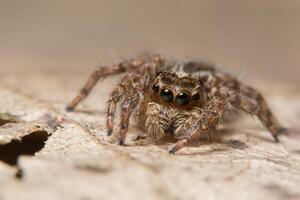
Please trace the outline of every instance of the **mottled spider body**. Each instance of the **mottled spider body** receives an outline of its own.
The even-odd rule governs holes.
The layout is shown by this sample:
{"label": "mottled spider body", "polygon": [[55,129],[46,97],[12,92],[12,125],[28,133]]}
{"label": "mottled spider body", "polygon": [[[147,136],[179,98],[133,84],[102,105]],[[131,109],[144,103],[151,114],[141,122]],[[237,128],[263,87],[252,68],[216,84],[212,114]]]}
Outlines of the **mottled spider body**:
{"label": "mottled spider body", "polygon": [[[147,56],[127,61],[114,65],[100,68],[93,73],[81,91],[73,100],[67,108],[68,110],[72,110],[77,106],[80,101],[86,97],[99,79],[111,75],[124,72],[127,73],[117,86],[113,90],[108,102],[107,119],[107,125],[108,135],[113,134],[115,118],[118,117],[119,121],[119,131],[120,144],[124,144],[131,115],[135,116],[141,129],[154,141],[158,141],[167,134],[171,134],[179,140],[176,144],[169,149],[169,152],[174,153],[179,149],[186,145],[198,140],[203,135],[213,130],[229,109],[240,109],[252,115],[256,115],[278,142],[278,134],[282,129],[270,110],[262,95],[254,89],[240,82],[230,75],[222,72],[216,69],[211,65],[199,62],[187,61],[171,61],[167,62],[157,54],[153,56]],[[119,116],[115,116],[117,112]]]}

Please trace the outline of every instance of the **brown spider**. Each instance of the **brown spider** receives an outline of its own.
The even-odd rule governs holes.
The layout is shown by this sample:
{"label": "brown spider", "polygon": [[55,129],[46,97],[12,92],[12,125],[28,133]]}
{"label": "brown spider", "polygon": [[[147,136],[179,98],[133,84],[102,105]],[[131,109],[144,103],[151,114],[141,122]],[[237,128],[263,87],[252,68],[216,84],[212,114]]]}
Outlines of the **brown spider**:
{"label": "brown spider", "polygon": [[278,122],[270,110],[262,95],[256,90],[238,81],[238,80],[226,73],[220,72],[211,65],[199,62],[189,61],[172,61],[166,62],[160,55],[153,55],[129,60],[114,65],[102,67],[98,69],[91,75],[86,84],[77,96],[75,97],[67,108],[68,111],[72,111],[90,92],[99,79],[112,75],[127,72],[116,88],[115,86],[108,101],[107,120],[107,131],[110,136],[113,132],[116,110],[119,110],[119,132],[120,144],[123,145],[125,140],[130,118],[132,114],[137,117],[138,124],[153,141],[158,141],[167,134],[171,134],[179,140],[175,145],[169,148],[169,153],[174,153],[181,148],[197,140],[203,135],[214,129],[229,109],[240,109],[252,115],[256,115],[273,136],[276,142],[278,142],[278,135],[283,129]]}

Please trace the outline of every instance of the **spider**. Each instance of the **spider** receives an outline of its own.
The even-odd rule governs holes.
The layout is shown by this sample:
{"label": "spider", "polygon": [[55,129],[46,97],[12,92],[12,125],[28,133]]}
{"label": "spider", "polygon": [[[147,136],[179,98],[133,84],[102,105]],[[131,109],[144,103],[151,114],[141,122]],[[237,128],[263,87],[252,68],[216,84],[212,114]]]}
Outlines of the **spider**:
{"label": "spider", "polygon": [[283,129],[274,116],[268,106],[264,98],[257,90],[242,83],[232,76],[217,69],[212,65],[203,62],[174,60],[168,61],[159,55],[147,55],[124,61],[120,63],[102,67],[93,72],[85,85],[67,107],[67,111],[72,111],[83,99],[87,97],[92,89],[99,80],[109,76],[121,73],[127,73],[113,90],[108,101],[107,116],[107,131],[108,135],[112,135],[114,128],[114,123],[118,118],[118,130],[119,144],[124,145],[131,116],[135,116],[138,124],[145,134],[155,142],[160,141],[165,135],[170,134],[174,136],[178,141],[167,149],[173,154],[183,147],[197,141],[204,135],[215,129],[229,110],[241,110],[257,117],[272,135],[276,142],[278,142],[278,135]]}

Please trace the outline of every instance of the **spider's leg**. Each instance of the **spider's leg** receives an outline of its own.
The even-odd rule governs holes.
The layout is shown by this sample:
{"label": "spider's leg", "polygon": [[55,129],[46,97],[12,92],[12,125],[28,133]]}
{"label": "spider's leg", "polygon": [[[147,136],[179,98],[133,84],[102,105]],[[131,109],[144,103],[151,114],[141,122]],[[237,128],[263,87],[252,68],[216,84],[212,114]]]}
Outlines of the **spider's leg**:
{"label": "spider's leg", "polygon": [[108,135],[111,135],[113,131],[114,121],[114,120],[116,109],[117,104],[120,100],[124,94],[126,89],[126,85],[124,85],[124,81],[122,80],[113,90],[108,101],[107,118],[107,131]]}
{"label": "spider's leg", "polygon": [[252,115],[256,115],[273,136],[276,142],[278,142],[278,134],[283,130],[284,130],[275,117],[271,111],[267,103],[262,95],[257,90],[245,85],[241,84],[238,91],[236,90],[229,90],[229,100],[235,107],[239,108]]}
{"label": "spider's leg", "polygon": [[[120,142],[119,143],[120,145],[124,145],[129,124],[129,119],[131,115],[133,109],[134,109],[133,107],[129,105],[131,103],[124,102],[122,105],[121,113],[120,130],[119,134],[120,138]],[[128,105],[125,105],[126,104]]]}
{"label": "spider's leg", "polygon": [[77,96],[75,96],[71,102],[66,108],[69,112],[70,111],[74,110],[79,103],[88,96],[91,91],[99,80],[108,76],[120,73],[125,72],[128,68],[140,65],[143,63],[135,62],[131,62],[133,63],[128,62],[124,62],[116,65],[100,67],[91,74],[84,86],[80,91]]}
{"label": "spider's leg", "polygon": [[119,134],[120,136],[120,145],[124,144],[126,137],[126,133],[128,129],[129,121],[132,112],[139,108],[140,105],[144,98],[144,96],[147,91],[150,80],[149,76],[144,75],[128,75],[123,78],[123,79],[120,84],[123,85],[124,89],[122,89],[123,93],[121,94],[120,92],[120,96],[119,103],[117,104],[110,104],[109,108],[112,112],[108,115],[108,123],[107,121],[108,127],[108,133],[111,134],[113,129],[113,122],[114,116],[113,118],[116,108],[116,106],[120,106],[120,126],[119,124],[120,130]]}
{"label": "spider's leg", "polygon": [[115,65],[101,67],[93,72],[90,76],[83,88],[82,88],[77,96],[75,96],[71,102],[66,108],[67,111],[71,111],[75,109],[78,104],[89,95],[89,94],[93,88],[99,80],[107,77],[108,76],[117,74],[125,72],[133,72],[135,71],[140,74],[145,74],[154,71],[153,73],[164,63],[163,59],[159,56],[158,55],[154,55],[154,56],[147,60],[138,58],[127,61],[125,61]]}
{"label": "spider's leg", "polygon": [[223,100],[219,97],[215,96],[208,102],[207,106],[205,106],[200,117],[187,131],[186,135],[188,135],[189,136],[183,139],[182,139],[176,143],[173,147],[169,149],[169,153],[174,153],[183,147],[193,142],[198,140],[201,136],[204,133],[208,130],[214,127],[218,123],[220,118],[222,118],[225,108],[225,104]]}

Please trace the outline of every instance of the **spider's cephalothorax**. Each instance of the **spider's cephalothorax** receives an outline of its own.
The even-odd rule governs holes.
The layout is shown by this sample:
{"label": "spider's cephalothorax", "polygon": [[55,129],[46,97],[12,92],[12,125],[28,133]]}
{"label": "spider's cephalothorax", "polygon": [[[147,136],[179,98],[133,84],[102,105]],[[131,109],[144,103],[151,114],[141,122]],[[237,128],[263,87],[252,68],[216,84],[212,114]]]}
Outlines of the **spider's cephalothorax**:
{"label": "spider's cephalothorax", "polygon": [[[112,135],[114,128],[115,114],[119,113],[119,131],[120,144],[124,144],[131,114],[135,115],[142,130],[146,131],[146,135],[153,139],[154,141],[158,141],[167,134],[171,134],[179,140],[169,151],[173,153],[184,146],[198,140],[203,135],[213,130],[228,110],[233,108],[242,110],[252,115],[256,115],[269,131],[277,142],[277,137],[282,128],[279,124],[270,110],[262,95],[256,90],[240,82],[228,74],[217,70],[211,65],[199,62],[185,61],[167,62],[158,55],[153,55],[130,60],[114,65],[99,68],[91,76],[81,91],[73,100],[67,108],[67,110],[73,110],[78,104],[82,100],[87,96],[98,80],[114,74],[122,73],[127,73],[117,86],[113,90],[108,102],[107,119],[107,125],[108,135]],[[121,112],[116,112],[118,108]]]}
{"label": "spider's cephalothorax", "polygon": [[179,77],[176,73],[168,72],[161,72],[154,81],[152,85],[151,100],[158,103],[168,106],[177,108],[188,109],[201,106],[201,102],[203,105],[203,101],[201,101],[201,97],[203,97],[202,93],[203,93],[200,82],[195,78],[189,76]]}

